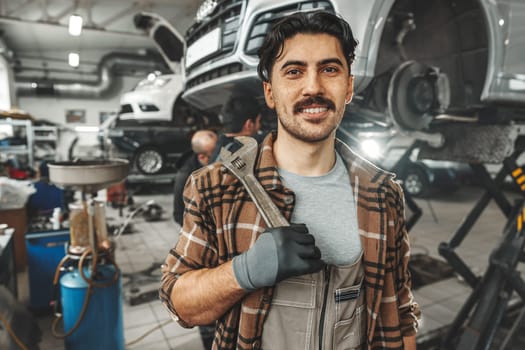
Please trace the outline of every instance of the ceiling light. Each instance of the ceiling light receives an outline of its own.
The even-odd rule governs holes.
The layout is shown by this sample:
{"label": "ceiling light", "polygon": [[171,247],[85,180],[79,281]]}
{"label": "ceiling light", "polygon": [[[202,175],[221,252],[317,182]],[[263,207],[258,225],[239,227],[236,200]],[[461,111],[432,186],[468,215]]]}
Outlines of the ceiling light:
{"label": "ceiling light", "polygon": [[81,34],[82,28],[83,20],[81,16],[76,14],[72,14],[69,19],[69,33],[74,36],[78,36]]}
{"label": "ceiling light", "polygon": [[78,67],[79,65],[79,55],[76,53],[69,53],[68,58],[68,62],[70,66],[74,67]]}

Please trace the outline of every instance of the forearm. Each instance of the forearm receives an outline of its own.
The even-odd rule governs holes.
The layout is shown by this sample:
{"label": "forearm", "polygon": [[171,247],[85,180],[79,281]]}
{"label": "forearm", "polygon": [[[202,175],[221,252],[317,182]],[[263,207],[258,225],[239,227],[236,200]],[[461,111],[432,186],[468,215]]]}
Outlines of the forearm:
{"label": "forearm", "polygon": [[414,334],[413,336],[409,336],[403,337],[404,345],[404,350],[416,350],[416,337]]}
{"label": "forearm", "polygon": [[183,274],[174,285],[171,294],[171,298],[172,304],[180,318],[186,323],[190,325],[204,325],[212,323],[219,318],[243,297],[247,292],[239,286],[234,276],[231,261],[214,268],[210,269],[202,269],[188,272]]}

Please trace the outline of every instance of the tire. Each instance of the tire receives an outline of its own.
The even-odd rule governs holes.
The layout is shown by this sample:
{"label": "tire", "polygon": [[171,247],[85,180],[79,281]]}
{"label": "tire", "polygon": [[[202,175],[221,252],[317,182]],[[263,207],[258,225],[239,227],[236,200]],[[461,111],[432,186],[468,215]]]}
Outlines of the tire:
{"label": "tire", "polygon": [[403,180],[403,187],[406,192],[415,197],[422,197],[429,193],[429,180],[425,172],[421,169],[412,167],[408,169],[405,176]]}
{"label": "tire", "polygon": [[154,148],[143,148],[136,153],[135,158],[135,164],[138,170],[142,173],[148,175],[157,174],[163,169],[165,165],[165,161],[164,157],[161,152]]}

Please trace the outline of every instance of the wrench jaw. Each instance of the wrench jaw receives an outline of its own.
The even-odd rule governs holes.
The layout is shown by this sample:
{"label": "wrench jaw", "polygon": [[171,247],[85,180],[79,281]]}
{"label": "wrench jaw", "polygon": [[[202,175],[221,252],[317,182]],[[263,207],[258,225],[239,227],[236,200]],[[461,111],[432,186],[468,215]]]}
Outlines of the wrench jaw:
{"label": "wrench jaw", "polygon": [[229,170],[243,185],[253,201],[266,224],[269,227],[289,226],[289,224],[257,179],[254,173],[254,168],[258,150],[258,144],[253,138],[247,137],[236,137],[236,141],[241,144],[241,147],[231,152],[222,147],[220,154],[222,160],[223,166]]}
{"label": "wrench jaw", "polygon": [[241,146],[237,151],[231,152],[223,147],[220,152],[220,158],[222,159],[223,165],[238,176],[245,176],[252,173],[254,168],[258,150],[258,144],[253,138],[245,136],[240,136],[235,138],[237,142],[241,144]]}

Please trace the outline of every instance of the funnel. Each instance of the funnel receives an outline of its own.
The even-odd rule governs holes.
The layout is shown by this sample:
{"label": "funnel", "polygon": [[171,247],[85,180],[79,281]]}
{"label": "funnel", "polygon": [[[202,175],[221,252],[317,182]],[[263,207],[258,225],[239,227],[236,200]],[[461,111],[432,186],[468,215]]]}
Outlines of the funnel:
{"label": "funnel", "polygon": [[49,163],[49,177],[51,182],[61,186],[75,189],[87,193],[93,193],[98,191],[122,180],[127,176],[129,168],[129,164],[127,160],[119,159],[111,159],[107,160],[83,160]]}

